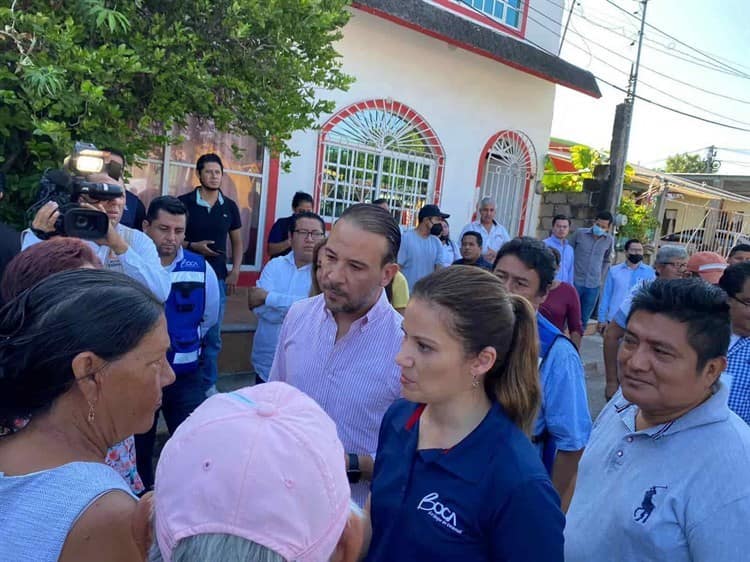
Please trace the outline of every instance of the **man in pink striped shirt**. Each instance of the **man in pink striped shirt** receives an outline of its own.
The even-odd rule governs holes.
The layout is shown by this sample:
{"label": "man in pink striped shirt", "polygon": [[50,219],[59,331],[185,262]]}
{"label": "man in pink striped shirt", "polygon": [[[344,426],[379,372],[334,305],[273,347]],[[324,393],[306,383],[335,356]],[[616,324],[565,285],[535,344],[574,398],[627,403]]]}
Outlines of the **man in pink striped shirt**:
{"label": "man in pink striped shirt", "polygon": [[352,496],[361,506],[365,502],[369,489],[381,420],[386,410],[400,395],[400,369],[394,362],[403,338],[401,327],[402,318],[389,304],[384,290],[398,270],[397,257],[400,244],[400,231],[396,222],[388,212],[375,205],[360,204],[348,208],[334,225],[323,252],[321,295],[295,303],[290,309],[282,326],[269,379],[287,382],[311,396],[337,424],[339,436],[346,450],[346,465],[352,487]]}

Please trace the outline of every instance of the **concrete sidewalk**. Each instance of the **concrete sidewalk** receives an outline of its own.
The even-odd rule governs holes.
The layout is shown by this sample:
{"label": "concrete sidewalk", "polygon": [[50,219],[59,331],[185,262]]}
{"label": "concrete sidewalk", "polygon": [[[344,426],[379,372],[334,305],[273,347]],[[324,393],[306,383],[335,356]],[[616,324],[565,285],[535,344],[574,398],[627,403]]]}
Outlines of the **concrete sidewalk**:
{"label": "concrete sidewalk", "polygon": [[585,370],[586,382],[590,413],[594,420],[606,403],[604,398],[605,382],[605,374],[603,358],[603,338],[598,334],[588,335],[583,338],[580,351]]}

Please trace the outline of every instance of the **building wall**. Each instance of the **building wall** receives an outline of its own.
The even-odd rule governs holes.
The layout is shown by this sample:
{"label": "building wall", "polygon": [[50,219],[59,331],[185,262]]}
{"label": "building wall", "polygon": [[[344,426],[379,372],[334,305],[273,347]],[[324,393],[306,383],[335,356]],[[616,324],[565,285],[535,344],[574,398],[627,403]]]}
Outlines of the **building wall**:
{"label": "building wall", "polygon": [[[452,215],[451,224],[455,227],[468,222],[473,212],[478,165],[483,146],[498,131],[512,129],[522,130],[532,141],[537,153],[537,177],[533,180],[525,226],[526,232],[535,233],[538,198],[533,192],[533,182],[540,178],[550,134],[555,88],[553,84],[358,10],[353,10],[353,17],[344,30],[344,36],[337,47],[343,58],[345,71],[357,78],[348,92],[326,92],[324,97],[335,100],[337,111],[350,104],[371,99],[391,98],[409,106],[423,117],[435,131],[445,150],[444,179],[440,203],[442,209]],[[276,212],[276,218],[289,214],[291,198],[296,190],[314,192],[318,131],[298,131],[291,140],[291,147],[301,155],[291,160],[291,171],[280,175]]]}

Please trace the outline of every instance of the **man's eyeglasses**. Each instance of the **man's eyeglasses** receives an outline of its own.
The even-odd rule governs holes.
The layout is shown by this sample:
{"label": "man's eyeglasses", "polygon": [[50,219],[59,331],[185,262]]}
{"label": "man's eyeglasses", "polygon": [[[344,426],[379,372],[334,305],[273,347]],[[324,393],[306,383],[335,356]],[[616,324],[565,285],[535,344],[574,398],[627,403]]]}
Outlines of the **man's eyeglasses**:
{"label": "man's eyeglasses", "polygon": [[320,239],[324,236],[324,232],[320,231],[300,230],[294,230],[293,232],[305,238],[310,238],[314,240]]}
{"label": "man's eyeglasses", "polygon": [[750,307],[750,301],[744,300],[737,298],[738,297],[731,296],[730,298],[741,304],[746,307]]}
{"label": "man's eyeglasses", "polygon": [[686,270],[687,268],[687,263],[685,262],[662,262],[663,265],[669,265],[681,271]]}

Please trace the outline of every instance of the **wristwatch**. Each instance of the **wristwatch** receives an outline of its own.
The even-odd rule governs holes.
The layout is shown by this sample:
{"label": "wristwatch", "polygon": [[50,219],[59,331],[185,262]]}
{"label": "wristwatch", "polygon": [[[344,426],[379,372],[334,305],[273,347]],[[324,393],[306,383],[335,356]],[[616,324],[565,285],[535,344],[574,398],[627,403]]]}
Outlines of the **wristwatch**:
{"label": "wristwatch", "polygon": [[349,467],[347,470],[347,476],[350,483],[356,483],[360,481],[362,476],[362,473],[360,469],[358,455],[353,453],[348,453],[349,463]]}

